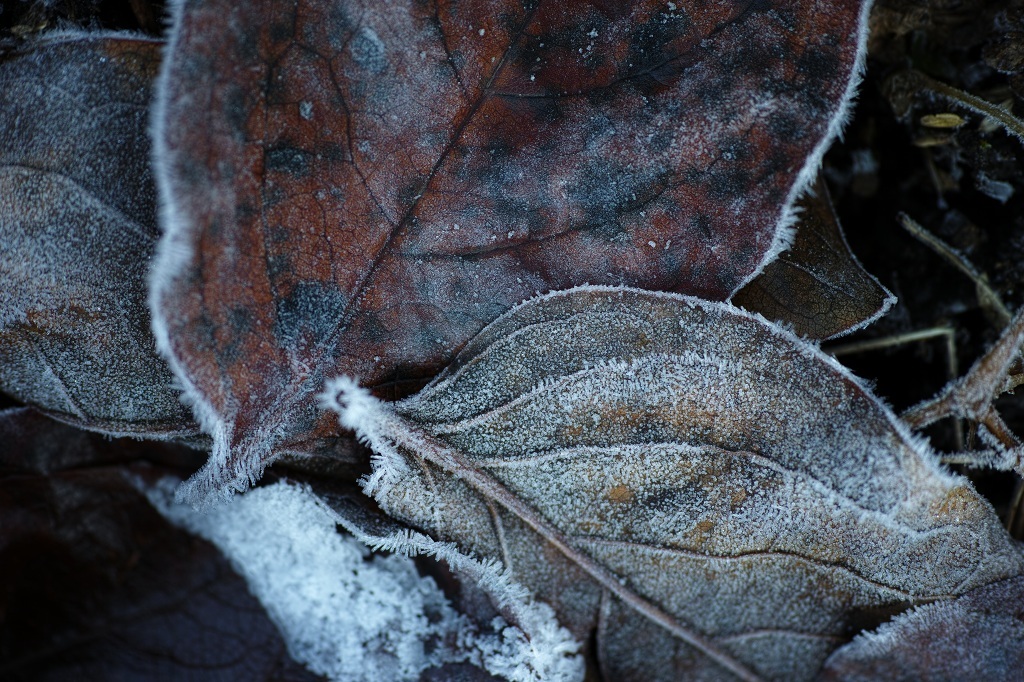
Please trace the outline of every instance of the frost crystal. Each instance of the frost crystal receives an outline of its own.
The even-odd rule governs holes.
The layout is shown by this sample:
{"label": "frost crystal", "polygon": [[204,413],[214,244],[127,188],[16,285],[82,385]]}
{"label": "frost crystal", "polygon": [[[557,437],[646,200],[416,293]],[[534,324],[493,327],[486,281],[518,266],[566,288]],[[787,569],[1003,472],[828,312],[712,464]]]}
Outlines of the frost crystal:
{"label": "frost crystal", "polygon": [[[278,626],[292,656],[314,672],[338,681],[415,680],[428,668],[451,662],[469,662],[514,681],[581,679],[583,666],[575,655],[575,644],[558,627],[551,609],[534,608],[530,613],[537,634],[528,635],[499,618],[489,624],[492,630],[485,633],[453,609],[432,579],[419,576],[410,557],[374,555],[354,537],[337,533],[335,516],[308,488],[286,483],[255,489],[203,515],[172,500],[176,481],[167,480],[146,492],[153,505],[172,522],[214,543],[231,561]],[[404,551],[416,550],[406,541]]]}

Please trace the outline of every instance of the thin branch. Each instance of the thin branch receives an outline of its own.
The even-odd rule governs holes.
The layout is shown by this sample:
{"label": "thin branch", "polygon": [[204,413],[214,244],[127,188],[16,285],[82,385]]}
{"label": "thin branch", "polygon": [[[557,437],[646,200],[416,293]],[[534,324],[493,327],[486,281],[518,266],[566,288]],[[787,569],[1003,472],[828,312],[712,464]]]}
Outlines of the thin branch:
{"label": "thin branch", "polygon": [[1002,446],[1009,449],[1018,449],[1021,445],[1021,441],[1008,427],[994,407],[990,405],[988,411],[983,418],[979,420],[985,427],[993,438]]}
{"label": "thin branch", "polygon": [[872,339],[831,346],[824,350],[830,354],[836,357],[884,349],[897,346],[940,337],[952,338],[954,334],[954,329],[946,326],[940,326],[917,331],[898,334],[876,339]]}
{"label": "thin branch", "polygon": [[1016,137],[1024,144],[1024,122],[1008,111],[983,99],[934,79],[920,72],[912,71],[910,74],[914,82],[926,89],[1000,123],[1008,133]]}
{"label": "thin branch", "polygon": [[[994,435],[1005,427],[994,413],[991,403],[1002,391],[1007,384],[1007,373],[1018,357],[1018,352],[1024,340],[1024,307],[1017,314],[994,346],[974,364],[967,374],[960,379],[949,383],[933,398],[923,402],[904,413],[902,417],[912,428],[919,429],[941,419],[951,416],[965,417],[985,424]],[[995,428],[989,426],[990,421]]]}
{"label": "thin branch", "polygon": [[975,286],[979,303],[986,311],[990,312],[1000,326],[1004,326],[1010,322],[1012,314],[989,284],[986,277],[961,253],[927,230],[904,213],[900,212],[897,216],[899,222],[904,229],[914,237],[930,248],[971,279]]}

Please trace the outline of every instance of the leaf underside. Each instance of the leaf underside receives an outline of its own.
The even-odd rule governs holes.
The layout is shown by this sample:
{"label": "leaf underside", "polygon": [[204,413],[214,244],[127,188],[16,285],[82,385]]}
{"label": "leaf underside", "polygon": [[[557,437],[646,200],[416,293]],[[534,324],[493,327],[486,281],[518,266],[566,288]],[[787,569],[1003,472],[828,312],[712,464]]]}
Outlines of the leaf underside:
{"label": "leaf underside", "polygon": [[861,266],[847,244],[824,182],[820,176],[814,185],[813,194],[805,195],[797,205],[801,210],[797,233],[792,247],[767,266],[758,276],[730,298],[731,303],[761,314],[769,319],[789,324],[798,335],[817,340],[831,339],[862,329],[886,313],[895,302],[895,297]]}
{"label": "leaf underside", "polygon": [[[385,511],[441,541],[453,541],[472,555],[501,560],[517,580],[554,607],[563,623],[582,641],[596,641],[595,657],[606,680],[720,679],[729,676],[715,658],[737,661],[765,679],[810,679],[852,626],[922,601],[945,599],[1023,570],[1024,562],[989,505],[961,478],[941,471],[935,458],[882,404],[835,362],[795,336],[738,309],[693,298],[616,288],[587,287],[534,299],[499,319],[474,338],[440,377],[419,394],[390,406],[353,399],[341,415],[379,454],[369,487]],[[632,605],[634,596],[653,606],[715,649],[710,657],[680,640]]]}
{"label": "leaf underside", "polygon": [[199,431],[186,408],[179,402],[170,370],[156,352],[145,302],[146,273],[157,239],[155,200],[146,133],[151,85],[159,67],[161,42],[131,37],[90,37],[86,34],[67,34],[31,42],[0,61],[0,207],[0,389],[75,425],[107,432],[163,437],[196,435]]}
{"label": "leaf underside", "polygon": [[279,450],[337,430],[315,410],[313,398],[327,376],[358,375],[367,386],[397,385],[434,375],[481,327],[535,293],[589,283],[623,284],[723,299],[744,283],[783,239],[793,199],[808,180],[845,109],[863,31],[860,3],[760,2],[695,7],[680,3],[432,2],[312,2],[197,0],[179,6],[156,104],[157,182],[168,202],[152,300],[159,342],[216,445],[211,464],[189,491],[196,499],[216,487],[244,487]]}

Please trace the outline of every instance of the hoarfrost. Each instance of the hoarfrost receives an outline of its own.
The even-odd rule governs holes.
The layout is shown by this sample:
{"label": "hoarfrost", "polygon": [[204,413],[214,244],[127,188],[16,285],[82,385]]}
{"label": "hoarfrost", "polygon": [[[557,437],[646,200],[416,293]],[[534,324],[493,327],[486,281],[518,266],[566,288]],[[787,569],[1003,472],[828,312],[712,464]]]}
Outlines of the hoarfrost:
{"label": "hoarfrost", "polygon": [[1019,577],[978,588],[955,600],[925,605],[902,614],[871,632],[863,633],[833,654],[825,664],[823,679],[850,682],[867,682],[880,679],[893,681],[990,679],[995,680],[1020,679],[1024,658],[1024,625],[1021,621],[1020,606],[1024,597],[1024,579]]}
{"label": "hoarfrost", "polygon": [[[361,541],[336,531],[337,518],[308,488],[283,482],[250,491],[205,514],[173,502],[174,481],[167,480],[146,491],[152,504],[172,522],[214,543],[231,561],[281,630],[292,656],[313,671],[337,681],[415,680],[426,669],[446,663],[469,662],[515,682],[580,679],[583,671],[572,640],[559,628],[550,608],[534,603],[528,608],[530,635],[498,618],[484,632],[452,608],[432,579],[419,576],[411,559],[400,555],[372,555]],[[430,539],[408,537],[375,541],[378,547],[414,553],[431,549]],[[479,577],[502,582],[493,568],[481,567]],[[447,547],[444,558],[458,560],[455,550]]]}

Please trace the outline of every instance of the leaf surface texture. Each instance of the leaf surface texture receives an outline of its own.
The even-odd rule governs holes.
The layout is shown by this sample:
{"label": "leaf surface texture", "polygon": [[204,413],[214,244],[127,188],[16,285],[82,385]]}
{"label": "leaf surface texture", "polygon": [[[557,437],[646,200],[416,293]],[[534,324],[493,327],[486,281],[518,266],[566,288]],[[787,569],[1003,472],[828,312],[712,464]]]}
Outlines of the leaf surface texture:
{"label": "leaf surface texture", "polygon": [[160,344],[215,444],[210,466],[186,491],[196,500],[215,489],[245,487],[279,450],[330,432],[334,425],[318,419],[314,399],[327,377],[341,373],[360,376],[368,386],[398,386],[436,374],[480,328],[535,293],[589,283],[624,284],[725,299],[786,243],[793,200],[810,180],[853,91],[867,3],[744,2],[716,5],[652,2],[311,2],[196,0],[179,5],[154,114],[158,181],[167,202],[152,302]]}
{"label": "leaf surface texture", "polygon": [[[335,384],[344,424],[353,428],[377,450],[376,470],[366,486],[388,513],[442,541],[454,541],[468,553],[499,560],[540,599],[549,603],[582,642],[596,632],[596,657],[607,680],[722,679],[724,657],[770,679],[810,679],[831,650],[844,641],[851,623],[925,600],[941,600],[1022,571],[1022,559],[991,508],[964,479],[941,470],[934,456],[859,382],[816,348],[760,318],[723,304],[621,288],[584,287],[531,300],[482,330],[435,382],[411,398],[386,406],[344,380]],[[690,647],[637,606],[636,598],[654,607],[698,642]]]}
{"label": "leaf surface texture", "polygon": [[67,33],[31,41],[0,61],[0,225],[0,389],[75,424],[112,433],[163,437],[196,435],[199,429],[178,399],[171,372],[155,350],[145,292],[147,269],[157,241],[155,198],[146,132],[152,81],[159,69],[161,42],[134,37]]}

